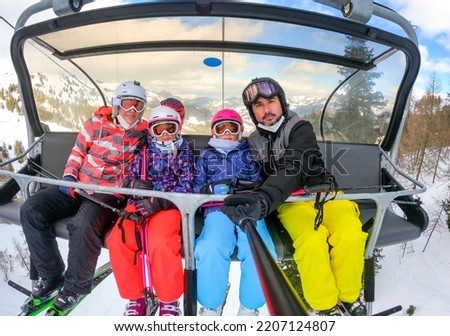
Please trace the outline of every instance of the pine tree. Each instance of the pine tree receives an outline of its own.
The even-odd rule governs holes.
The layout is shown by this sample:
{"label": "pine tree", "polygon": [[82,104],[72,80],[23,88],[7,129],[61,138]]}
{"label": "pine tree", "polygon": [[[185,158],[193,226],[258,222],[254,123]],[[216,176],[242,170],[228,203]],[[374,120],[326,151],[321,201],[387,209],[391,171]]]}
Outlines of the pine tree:
{"label": "pine tree", "polygon": [[[355,72],[355,70],[345,67],[338,67],[338,73],[345,78],[350,78],[337,94],[335,115],[332,119],[333,127],[335,131],[340,133],[343,138],[347,141],[356,142],[375,143],[380,135],[379,129],[384,120],[378,120],[385,118],[383,111],[387,104],[381,92],[374,90],[375,80],[383,74],[375,71],[363,71]],[[349,43],[345,48],[345,56],[363,61],[366,61],[373,58],[373,50],[367,46],[366,41],[347,36]]]}
{"label": "pine tree", "polygon": [[[25,149],[21,141],[19,140],[15,140],[14,145],[14,152],[15,156],[18,156],[22,154],[25,150]],[[23,158],[22,158],[18,160],[19,162],[20,163],[24,163],[25,159]]]}
{"label": "pine tree", "polygon": [[[445,220],[448,230],[450,231],[450,193],[449,191],[448,196],[443,202],[443,210],[444,212],[446,217]],[[450,190],[450,187],[449,188]]]}
{"label": "pine tree", "polygon": [[8,147],[6,143],[3,143],[2,148],[2,156],[5,161],[10,159],[9,153],[8,151]]}

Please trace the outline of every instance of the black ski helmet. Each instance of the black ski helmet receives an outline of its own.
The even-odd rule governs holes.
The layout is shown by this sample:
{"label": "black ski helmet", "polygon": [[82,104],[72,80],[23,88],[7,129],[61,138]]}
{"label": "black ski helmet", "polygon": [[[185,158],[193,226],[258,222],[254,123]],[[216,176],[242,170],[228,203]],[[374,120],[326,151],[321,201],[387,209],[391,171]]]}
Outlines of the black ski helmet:
{"label": "black ski helmet", "polygon": [[252,108],[252,104],[261,96],[265,98],[270,98],[276,95],[279,99],[282,107],[282,115],[287,118],[288,112],[288,105],[286,100],[285,93],[283,89],[278,82],[273,79],[269,77],[261,77],[252,79],[250,83],[246,86],[242,93],[242,97],[244,104],[247,108],[250,116],[254,124],[257,125],[258,123],[254,115]]}

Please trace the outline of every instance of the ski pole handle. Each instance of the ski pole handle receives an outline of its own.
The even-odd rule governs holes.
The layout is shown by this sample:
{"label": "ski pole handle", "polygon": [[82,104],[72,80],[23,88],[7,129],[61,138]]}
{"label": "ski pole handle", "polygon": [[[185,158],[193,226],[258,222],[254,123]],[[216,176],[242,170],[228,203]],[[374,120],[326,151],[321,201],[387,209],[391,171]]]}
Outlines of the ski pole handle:
{"label": "ski pole handle", "polygon": [[124,210],[119,210],[118,213],[119,216],[122,216],[127,218],[135,222],[139,225],[142,225],[143,221],[144,223],[144,218],[143,216],[128,212]]}
{"label": "ski pole handle", "polygon": [[256,220],[248,215],[245,210],[245,207],[242,205],[238,205],[236,208],[236,212],[238,213],[239,217],[239,227],[241,227],[245,232],[246,225],[256,225]]}

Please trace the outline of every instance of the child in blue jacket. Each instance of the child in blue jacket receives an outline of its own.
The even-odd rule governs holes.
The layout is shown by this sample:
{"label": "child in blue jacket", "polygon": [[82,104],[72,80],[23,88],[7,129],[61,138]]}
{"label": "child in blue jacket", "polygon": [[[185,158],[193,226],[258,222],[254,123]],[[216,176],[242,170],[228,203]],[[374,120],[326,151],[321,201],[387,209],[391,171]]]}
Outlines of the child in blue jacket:
{"label": "child in blue jacket", "polygon": [[[204,208],[204,225],[201,233],[196,242],[194,253],[197,264],[197,283],[198,301],[202,306],[199,311],[199,316],[221,316],[226,296],[231,257],[237,245],[238,249],[237,256],[241,263],[241,273],[239,293],[240,305],[238,315],[259,315],[259,308],[265,304],[265,300],[254,261],[246,234],[241,228],[237,226],[220,210],[220,205]],[[194,181],[195,191],[208,194],[228,194],[232,192],[232,187],[239,180],[258,182],[262,181],[257,163],[253,159],[246,140],[241,139],[244,127],[242,119],[238,112],[230,109],[224,109],[219,111],[213,116],[211,124],[211,132],[212,136],[207,147],[203,148],[197,163]],[[269,250],[275,257],[275,247],[269,234],[264,220],[258,220],[256,228]]]}

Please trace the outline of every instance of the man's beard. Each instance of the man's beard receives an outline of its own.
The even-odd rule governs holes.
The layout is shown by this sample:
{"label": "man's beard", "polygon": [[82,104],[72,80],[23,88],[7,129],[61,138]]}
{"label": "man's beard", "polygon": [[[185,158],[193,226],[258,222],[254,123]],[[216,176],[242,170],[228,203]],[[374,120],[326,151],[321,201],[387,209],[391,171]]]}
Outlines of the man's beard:
{"label": "man's beard", "polygon": [[279,115],[274,121],[268,122],[263,121],[265,120],[267,116],[277,116],[273,113],[270,112],[264,115],[262,124],[266,125],[264,126],[269,126],[269,127],[274,125],[277,124],[282,117],[282,115]]}

